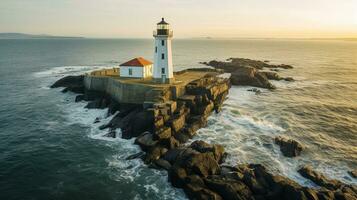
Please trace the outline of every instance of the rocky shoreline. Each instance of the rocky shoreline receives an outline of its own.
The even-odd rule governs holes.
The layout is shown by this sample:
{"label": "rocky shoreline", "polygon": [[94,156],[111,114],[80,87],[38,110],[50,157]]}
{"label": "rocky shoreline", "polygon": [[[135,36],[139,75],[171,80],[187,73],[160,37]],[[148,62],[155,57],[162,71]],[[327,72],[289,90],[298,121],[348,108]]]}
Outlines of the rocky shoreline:
{"label": "rocky shoreline", "polygon": [[[231,81],[232,85],[245,85],[263,88],[272,89],[277,89],[269,80],[274,80],[281,81],[279,80],[291,81],[295,80],[291,77],[282,77],[276,72],[282,69],[290,69],[294,68],[290,65],[283,64],[277,65],[269,64],[269,61],[264,61],[254,60],[242,58],[230,58],[225,61],[218,61],[214,60],[207,62],[202,62],[200,63],[209,66],[222,70],[227,73],[231,73]],[[269,69],[271,71],[263,70],[265,69]]]}
{"label": "rocky shoreline", "polygon": [[[213,112],[219,112],[222,105],[227,96],[232,82],[236,83],[232,77],[228,79],[210,76],[191,82],[186,87],[186,94],[174,100],[150,105],[124,104],[116,101],[106,94],[85,90],[83,83],[83,76],[69,76],[58,81],[51,87],[64,87],[63,92],[71,91],[77,93],[76,101],[89,101],[86,108],[108,108],[108,115],[116,114],[109,123],[99,128],[108,130],[107,137],[116,137],[115,130],[120,128],[122,137],[127,139],[135,137],[135,144],[139,145],[144,152],[132,155],[126,159],[143,159],[147,166],[168,171],[168,181],[175,187],[182,188],[189,199],[258,199],[275,199],[328,200],[357,199],[357,186],[349,185],[336,180],[329,179],[307,166],[302,167],[298,172],[304,177],[312,181],[319,187],[313,188],[304,187],[286,177],[271,174],[267,168],[259,164],[240,164],[236,166],[230,166],[223,164],[227,154],[221,144],[209,144],[203,141],[197,141],[187,144],[188,139],[193,138],[199,128],[206,126],[208,116]],[[274,141],[281,146],[282,152],[288,156],[298,156],[303,147],[294,141],[278,138]],[[254,67],[254,76],[260,76],[256,69],[264,63]],[[271,68],[290,68],[283,65]],[[226,72],[231,67],[224,67]]]}

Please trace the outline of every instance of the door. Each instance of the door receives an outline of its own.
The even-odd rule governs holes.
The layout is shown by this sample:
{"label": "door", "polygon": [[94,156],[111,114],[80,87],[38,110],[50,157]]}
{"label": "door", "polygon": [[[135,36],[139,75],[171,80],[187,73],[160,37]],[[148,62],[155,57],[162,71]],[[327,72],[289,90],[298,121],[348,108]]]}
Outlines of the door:
{"label": "door", "polygon": [[162,83],[165,83],[166,81],[166,75],[162,75]]}

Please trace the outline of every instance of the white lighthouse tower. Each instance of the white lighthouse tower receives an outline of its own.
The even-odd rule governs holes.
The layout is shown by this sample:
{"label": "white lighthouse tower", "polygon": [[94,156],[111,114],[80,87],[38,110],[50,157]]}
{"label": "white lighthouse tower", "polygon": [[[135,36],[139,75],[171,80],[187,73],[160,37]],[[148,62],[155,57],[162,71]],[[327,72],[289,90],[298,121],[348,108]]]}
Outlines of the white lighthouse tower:
{"label": "white lighthouse tower", "polygon": [[171,42],[173,34],[169,27],[169,25],[162,17],[162,20],[158,23],[157,24],[157,28],[156,32],[155,30],[153,35],[155,39],[154,65],[153,76],[154,80],[158,82],[165,83],[170,83],[174,82],[173,70],[172,57]]}

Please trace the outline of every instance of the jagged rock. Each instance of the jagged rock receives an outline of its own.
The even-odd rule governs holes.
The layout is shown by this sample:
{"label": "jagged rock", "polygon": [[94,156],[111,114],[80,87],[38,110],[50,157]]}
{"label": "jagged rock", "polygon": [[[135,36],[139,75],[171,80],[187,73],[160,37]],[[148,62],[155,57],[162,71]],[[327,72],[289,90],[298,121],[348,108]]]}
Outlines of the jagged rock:
{"label": "jagged rock", "polygon": [[116,115],[109,123],[109,127],[113,128],[115,129],[120,128],[122,133],[122,138],[127,139],[129,139],[133,137],[142,131],[137,131],[135,134],[132,129],[133,126],[134,118],[139,111],[140,113],[140,109],[135,109],[133,110],[123,117],[122,118],[123,114],[121,112]]}
{"label": "jagged rock", "polygon": [[180,155],[177,159],[177,164],[185,169],[190,174],[196,174],[200,176],[207,177],[208,175],[212,175],[218,173],[220,168],[219,167],[218,163],[215,159],[213,155],[210,153],[194,153],[192,154],[188,154]]}
{"label": "jagged rock", "polygon": [[82,95],[77,95],[75,99],[75,102],[77,102],[85,100],[85,95],[81,94]]}
{"label": "jagged rock", "polygon": [[168,111],[171,116],[176,110],[177,108],[177,102],[175,101],[168,101],[164,103],[166,104],[166,106],[170,109]]}
{"label": "jagged rock", "polygon": [[173,131],[177,132],[182,128],[184,127],[185,123],[186,116],[184,115],[179,115],[179,116],[171,120],[170,125],[171,123],[171,127]]}
{"label": "jagged rock", "polygon": [[247,85],[264,88],[271,89],[275,89],[275,86],[271,84],[265,74],[258,72],[255,68],[251,67],[241,67],[232,72],[231,73],[231,83],[234,85]]}
{"label": "jagged rock", "polygon": [[209,187],[207,188],[209,188],[215,192],[216,192],[225,199],[238,200],[247,200],[252,199],[252,194],[249,188],[242,182],[236,180],[230,179],[220,176],[210,176],[204,179],[205,184]]}
{"label": "jagged rock", "polygon": [[147,151],[147,153],[145,157],[145,163],[150,163],[159,159],[160,159],[161,156],[167,152],[167,149],[161,146],[155,146],[151,148]]}
{"label": "jagged rock", "polygon": [[261,71],[260,73],[266,76],[267,79],[272,80],[279,80],[277,81],[284,79],[277,74],[279,73],[268,71]]}
{"label": "jagged rock", "polygon": [[138,144],[144,151],[149,149],[155,146],[158,142],[159,141],[155,141],[153,137],[153,134],[149,132],[144,132],[144,133],[137,137],[135,141],[135,144]]}
{"label": "jagged rock", "polygon": [[357,169],[353,170],[348,172],[352,177],[357,179]]}
{"label": "jagged rock", "polygon": [[184,186],[185,182],[185,178],[187,177],[187,173],[185,169],[177,166],[173,166],[169,171],[168,176],[168,178],[171,183],[174,187],[177,187],[182,188]]}
{"label": "jagged rock", "polygon": [[183,130],[179,132],[174,134],[175,139],[176,139],[181,143],[186,143],[190,138],[191,137],[187,134],[185,134],[187,133]]}
{"label": "jagged rock", "polygon": [[226,156],[226,154],[222,145],[213,144],[215,145],[209,144],[201,140],[197,140],[199,141],[193,141],[195,142],[191,143],[190,148],[191,148],[201,153],[212,153],[215,159],[218,163],[223,163],[224,160]]}
{"label": "jagged rock", "polygon": [[185,105],[189,107],[190,108],[196,107],[194,106],[196,105],[195,102],[196,97],[193,95],[184,95],[182,96],[181,96],[177,99],[180,101],[186,102],[185,103]]}
{"label": "jagged rock", "polygon": [[155,164],[159,167],[164,169],[168,171],[169,169],[170,171],[171,165],[168,161],[167,161],[163,159],[159,159],[155,161]]}
{"label": "jagged rock", "polygon": [[178,147],[180,145],[179,141],[174,138],[176,137],[172,137],[165,139],[162,141],[162,145],[163,143],[168,149],[172,149]]}
{"label": "jagged rock", "polygon": [[288,81],[290,82],[295,81],[292,77],[286,77],[284,78],[283,79],[283,80]]}
{"label": "jagged rock", "polygon": [[99,126],[99,130],[103,130],[110,127],[109,124],[104,124]]}
{"label": "jagged rock", "polygon": [[92,109],[102,109],[106,108],[109,104],[110,100],[106,98],[98,98],[88,103],[85,107],[85,108]]}
{"label": "jagged rock", "polygon": [[207,122],[206,117],[199,115],[195,115],[197,116],[192,116],[188,118],[186,126],[184,131],[188,136],[192,138],[195,135],[196,131],[202,127],[206,126]]}
{"label": "jagged rock", "polygon": [[221,110],[221,105],[222,107],[224,100],[225,102],[226,97],[228,94],[228,90],[225,92],[224,92],[217,96],[217,97],[214,101],[214,109],[216,113],[219,113]]}
{"label": "jagged rock", "polygon": [[194,199],[211,200],[222,200],[222,197],[218,194],[208,189],[192,184],[186,184],[184,190],[185,192],[190,199]]}
{"label": "jagged rock", "polygon": [[154,118],[149,113],[145,111],[142,111],[137,113],[132,117],[131,121],[132,120],[130,124],[131,124],[131,127],[130,138],[132,137],[136,137],[144,132],[148,131],[152,131],[153,127]]}
{"label": "jagged rock", "polygon": [[219,200],[223,198],[218,194],[208,189],[204,182],[199,176],[195,175],[190,175],[185,178],[185,183],[184,190],[187,195],[190,199],[206,199]]}
{"label": "jagged rock", "polygon": [[309,188],[308,188],[304,190],[304,193],[308,200],[319,200],[318,194],[317,191]]}
{"label": "jagged rock", "polygon": [[317,195],[318,195],[319,200],[333,200],[334,198],[334,193],[332,191],[328,190],[323,190],[325,191],[319,191]]}
{"label": "jagged rock", "polygon": [[206,117],[213,111],[214,107],[214,104],[211,100],[207,105],[203,105],[197,108],[197,114]]}
{"label": "jagged rock", "polygon": [[[202,63],[211,66],[217,69],[221,69],[227,73],[231,73],[231,83],[234,85],[247,85],[265,88],[271,89],[275,89],[275,86],[270,83],[268,79],[279,80],[285,79],[280,77],[277,73],[273,72],[264,71],[263,73],[258,70],[265,68],[276,69],[278,68],[289,69],[293,67],[289,65],[275,65],[269,64],[265,62],[254,60],[239,58],[229,58],[226,62],[218,61],[213,60],[213,61]],[[287,80],[291,80],[288,77]]]}
{"label": "jagged rock", "polygon": [[100,122],[100,118],[98,117],[96,117],[94,121],[94,123],[99,123]]}
{"label": "jagged rock", "polygon": [[162,116],[158,116],[154,122],[154,130],[157,130],[163,127],[164,125],[164,120]]}
{"label": "jagged rock", "polygon": [[170,149],[164,154],[163,159],[171,163],[171,164],[175,164],[174,163],[179,155],[185,151],[187,149],[181,148],[173,148],[175,149]]}
{"label": "jagged rock", "polygon": [[107,137],[116,138],[116,131],[113,129],[111,129],[105,136]]}
{"label": "jagged rock", "polygon": [[84,88],[83,79],[84,81],[84,76],[82,75],[78,76],[67,76],[62,78],[58,80],[52,85],[51,84],[51,88],[64,87],[66,88],[62,91],[64,92],[71,91],[77,93],[84,93],[85,89]]}
{"label": "jagged rock", "polygon": [[290,157],[294,157],[300,155],[302,150],[303,150],[303,146],[301,144],[294,140],[290,139],[287,139],[279,136],[275,138],[275,143],[279,145],[280,147],[280,149],[284,156]]}
{"label": "jagged rock", "polygon": [[257,89],[258,88],[255,88],[251,89],[246,90],[248,91],[255,92],[256,96],[257,95],[261,94],[261,90]]}
{"label": "jagged rock", "polygon": [[312,181],[316,184],[322,187],[324,187],[328,189],[332,189],[335,190],[340,188],[343,184],[342,182],[335,180],[326,178],[324,175],[313,170],[311,166],[304,166],[297,171],[304,177]]}
{"label": "jagged rock", "polygon": [[127,160],[131,160],[139,158],[144,158],[145,154],[144,152],[141,152],[137,153],[130,155],[125,159]]}
{"label": "jagged rock", "polygon": [[160,140],[169,139],[171,136],[171,128],[169,127],[162,127],[162,128],[156,131],[154,135],[154,137],[156,140]]}
{"label": "jagged rock", "polygon": [[113,114],[119,110],[120,108],[120,104],[116,101],[112,99],[109,104],[108,107],[108,116],[112,115]]}

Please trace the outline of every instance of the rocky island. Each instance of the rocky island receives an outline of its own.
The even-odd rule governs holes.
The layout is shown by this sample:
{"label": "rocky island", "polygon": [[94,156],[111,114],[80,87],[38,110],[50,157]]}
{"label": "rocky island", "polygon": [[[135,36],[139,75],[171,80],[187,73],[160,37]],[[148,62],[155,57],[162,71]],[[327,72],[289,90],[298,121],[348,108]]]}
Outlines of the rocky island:
{"label": "rocky island", "polygon": [[[77,93],[76,101],[88,101],[87,108],[108,108],[108,115],[115,115],[109,123],[100,127],[108,131],[107,137],[117,137],[115,130],[120,129],[122,138],[136,138],[134,142],[142,148],[142,153],[131,155],[126,159],[142,159],[149,167],[168,171],[168,181],[175,187],[182,188],[189,199],[223,199],[246,200],[250,199],[269,200],[279,199],[294,200],[328,200],[357,199],[357,186],[349,185],[336,180],[329,179],[307,166],[302,167],[298,172],[304,177],[315,183],[317,187],[311,188],[302,186],[286,177],[272,174],[268,169],[259,164],[238,164],[234,166],[229,166],[224,163],[227,153],[221,144],[209,144],[203,141],[195,141],[190,144],[186,142],[195,136],[197,129],[206,126],[207,118],[212,112],[219,112],[232,84],[237,85],[247,84],[271,89],[275,88],[266,80],[270,77],[277,77],[259,71],[260,67],[269,65],[260,61],[251,67],[237,67],[246,62],[253,64],[251,60],[233,59],[229,62],[221,62],[213,61],[206,63],[216,69],[190,69],[175,73],[176,84],[156,84],[139,80],[120,79],[115,75],[118,69],[102,70],[79,76],[71,76],[62,78],[52,85],[53,88],[64,87],[63,92],[69,91]],[[282,150],[288,156],[298,156],[303,148],[298,144],[290,140],[276,139],[276,143],[280,144]],[[219,75],[224,72],[232,72],[231,78],[224,78]],[[286,65],[280,65],[270,68],[291,68]]]}
{"label": "rocky island", "polygon": [[[279,76],[277,72],[280,69],[290,69],[294,68],[290,65],[282,64],[277,65],[269,64],[269,61],[264,61],[254,60],[243,58],[230,58],[225,61],[218,61],[214,60],[207,62],[200,62],[202,64],[213,67],[216,69],[220,69],[226,72],[231,74],[231,83],[234,85],[246,85],[270,89],[275,89],[276,87],[268,80],[277,80],[294,81],[293,77],[286,77],[284,78]],[[264,70],[266,69],[270,69],[270,71]]]}

